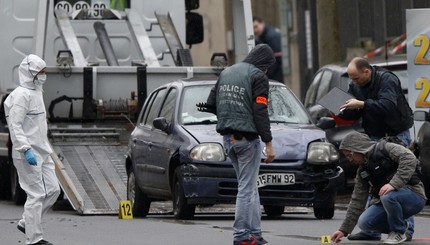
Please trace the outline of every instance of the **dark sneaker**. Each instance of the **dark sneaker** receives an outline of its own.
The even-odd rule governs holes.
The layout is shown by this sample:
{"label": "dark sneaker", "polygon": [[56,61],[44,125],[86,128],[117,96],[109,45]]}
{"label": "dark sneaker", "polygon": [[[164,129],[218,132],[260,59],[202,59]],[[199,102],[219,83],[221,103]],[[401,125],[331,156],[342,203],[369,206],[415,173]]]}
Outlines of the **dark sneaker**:
{"label": "dark sneaker", "polygon": [[259,238],[255,238],[256,244],[257,245],[268,245],[268,242],[262,237],[257,237]]}
{"label": "dark sneaker", "polygon": [[243,240],[237,240],[233,241],[233,245],[257,245],[256,241],[254,237],[249,238],[251,239]]}
{"label": "dark sneaker", "polygon": [[379,237],[370,236],[362,232],[360,232],[358,233],[349,235],[348,238],[350,240],[365,240],[376,241],[381,240],[381,239],[380,235]]}
{"label": "dark sneaker", "polygon": [[17,227],[18,230],[25,234],[25,227],[22,226],[18,224]]}
{"label": "dark sneaker", "polygon": [[39,242],[31,244],[29,245],[53,245],[53,244],[45,240],[40,240]]}

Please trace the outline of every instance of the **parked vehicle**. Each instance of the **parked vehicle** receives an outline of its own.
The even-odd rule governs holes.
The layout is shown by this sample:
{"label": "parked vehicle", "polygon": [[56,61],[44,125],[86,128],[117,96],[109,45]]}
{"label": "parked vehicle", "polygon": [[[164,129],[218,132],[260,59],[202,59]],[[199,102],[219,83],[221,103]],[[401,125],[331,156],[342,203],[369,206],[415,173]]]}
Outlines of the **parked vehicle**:
{"label": "parked vehicle", "polygon": [[[311,84],[308,89],[305,99],[304,104],[311,116],[312,120],[316,123],[323,117],[331,117],[335,119],[336,127],[330,128],[325,130],[326,132],[327,139],[338,148],[342,139],[353,130],[364,132],[364,131],[361,127],[361,121],[355,121],[343,120],[333,114],[322,106],[318,104],[318,101],[332,89],[337,87],[345,91],[348,91],[350,80],[347,74],[346,75],[347,64],[330,64],[320,68],[315,74]],[[407,60],[405,55],[398,55],[396,56],[392,56],[387,60],[383,59],[383,57],[377,57],[368,61],[373,65],[383,67],[393,72],[400,79],[403,91],[407,97],[408,80],[407,77]],[[346,157],[340,151],[340,166],[344,169],[347,183],[347,185],[352,184],[356,173],[357,167],[355,164],[350,163]]]}
{"label": "parked vehicle", "polygon": [[426,194],[427,197],[430,197],[430,120],[429,113],[425,111],[414,111],[414,120],[423,122],[423,124],[419,130],[416,138],[416,142],[419,154],[419,158],[421,166],[421,179],[425,186]]}
{"label": "parked vehicle", "polygon": [[[179,80],[159,87],[149,95],[140,114],[137,125],[130,137],[126,165],[128,177],[127,196],[132,203],[134,215],[143,217],[147,215],[152,201],[161,200],[173,200],[174,216],[178,219],[189,219],[193,217],[196,205],[211,205],[221,203],[234,203],[237,192],[237,182],[234,170],[225,154],[222,144],[222,137],[215,130],[217,119],[216,115],[197,111],[196,103],[205,101],[216,81],[215,79]],[[343,181],[343,170],[338,165],[338,154],[334,146],[326,140],[324,131],[314,125],[303,106],[289,89],[283,84],[270,82],[269,111],[273,136],[273,144],[276,154],[274,162],[269,164],[261,163],[258,183],[260,188],[260,199],[267,216],[278,216],[282,214],[285,206],[305,205],[313,207],[315,217],[319,219],[331,219],[334,214],[334,206],[337,188]]]}

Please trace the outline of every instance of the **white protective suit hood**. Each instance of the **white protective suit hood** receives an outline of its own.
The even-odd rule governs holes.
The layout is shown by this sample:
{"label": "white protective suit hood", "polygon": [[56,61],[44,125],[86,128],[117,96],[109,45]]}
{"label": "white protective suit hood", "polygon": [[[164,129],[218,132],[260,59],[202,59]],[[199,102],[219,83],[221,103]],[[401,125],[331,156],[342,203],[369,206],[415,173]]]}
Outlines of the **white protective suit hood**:
{"label": "white protective suit hood", "polygon": [[36,55],[32,54],[30,54],[23,59],[20,65],[18,70],[19,74],[19,85],[26,88],[31,89],[35,89],[40,87],[42,86],[36,86],[34,82],[34,80],[36,76],[40,71],[46,67],[46,62]]}

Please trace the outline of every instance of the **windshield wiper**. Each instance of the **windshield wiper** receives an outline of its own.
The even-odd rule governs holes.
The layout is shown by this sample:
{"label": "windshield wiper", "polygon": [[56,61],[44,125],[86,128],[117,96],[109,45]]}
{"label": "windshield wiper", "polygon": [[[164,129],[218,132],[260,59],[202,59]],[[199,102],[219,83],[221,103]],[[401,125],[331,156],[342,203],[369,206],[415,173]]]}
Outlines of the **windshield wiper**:
{"label": "windshield wiper", "polygon": [[182,124],[184,125],[204,125],[213,124],[217,124],[217,120],[212,120],[208,119],[208,120],[199,121],[195,122],[190,122]]}

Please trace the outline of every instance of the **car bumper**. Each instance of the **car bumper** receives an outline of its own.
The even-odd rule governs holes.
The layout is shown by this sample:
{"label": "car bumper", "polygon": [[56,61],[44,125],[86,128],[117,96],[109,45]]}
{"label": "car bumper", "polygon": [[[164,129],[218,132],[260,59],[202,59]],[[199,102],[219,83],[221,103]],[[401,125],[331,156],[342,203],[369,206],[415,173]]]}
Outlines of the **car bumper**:
{"label": "car bumper", "polygon": [[[260,199],[261,205],[283,205],[287,206],[300,205],[310,205],[319,202],[325,201],[325,197],[317,194],[326,192],[331,193],[344,183],[344,173],[342,167],[337,167],[334,169],[328,169],[324,171],[312,172],[308,172],[296,169],[269,169],[261,168],[259,174],[266,173],[295,173],[295,184],[290,185],[266,186],[259,188]],[[226,166],[212,166],[196,164],[190,164],[181,166],[182,178],[182,182],[185,195],[189,204],[206,204],[229,203],[235,203],[237,192],[237,185],[236,176],[233,168]]]}

